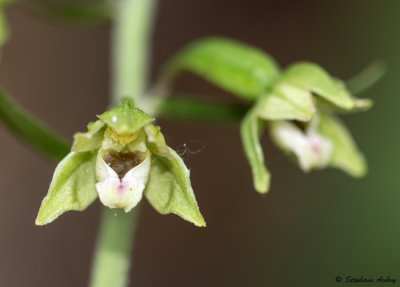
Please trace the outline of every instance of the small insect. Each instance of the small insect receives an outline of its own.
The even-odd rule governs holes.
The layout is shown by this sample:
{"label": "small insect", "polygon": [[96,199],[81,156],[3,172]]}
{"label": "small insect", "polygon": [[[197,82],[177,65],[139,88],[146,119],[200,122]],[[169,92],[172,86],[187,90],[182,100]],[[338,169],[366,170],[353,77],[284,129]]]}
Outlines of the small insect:
{"label": "small insect", "polygon": [[177,153],[182,157],[187,158],[198,153],[199,153],[204,150],[207,144],[206,142],[199,140],[190,140],[189,143],[185,143],[181,145],[179,145],[176,149]]}

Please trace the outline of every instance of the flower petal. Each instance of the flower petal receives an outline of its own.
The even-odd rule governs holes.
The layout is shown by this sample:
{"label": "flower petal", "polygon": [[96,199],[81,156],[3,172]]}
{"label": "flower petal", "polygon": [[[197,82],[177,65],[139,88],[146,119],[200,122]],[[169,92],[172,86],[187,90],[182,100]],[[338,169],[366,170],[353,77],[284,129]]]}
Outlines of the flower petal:
{"label": "flower petal", "polygon": [[166,143],[163,135],[161,132],[161,128],[150,123],[144,126],[144,130],[146,134],[147,138],[147,143],[150,150],[154,153],[160,156],[167,157],[171,159],[172,157],[169,151],[169,149]]}
{"label": "flower petal", "polygon": [[131,178],[134,178],[146,184],[150,173],[151,164],[151,160],[149,155],[144,161],[127,172],[123,179],[125,179],[127,180]]}
{"label": "flower petal", "polygon": [[91,122],[87,125],[88,131],[84,133],[79,132],[74,134],[74,142],[71,150],[76,152],[80,152],[91,151],[96,149],[100,147],[102,142],[104,138],[104,132],[105,130],[104,123],[99,120],[95,122]]}
{"label": "flower petal", "polygon": [[318,129],[319,133],[330,140],[333,144],[333,153],[330,165],[341,169],[355,177],[360,177],[366,174],[367,169],[367,165],[363,155],[358,149],[350,133],[341,121],[334,116],[327,113],[321,113]]}
{"label": "flower petal", "polygon": [[147,157],[144,161],[137,166],[133,168],[125,174],[121,181],[118,177],[112,176],[96,184],[96,189],[99,195],[100,201],[106,206],[112,208],[123,208],[127,213],[138,204],[142,197],[143,191],[149,177],[150,169],[150,157]]}
{"label": "flower petal", "polygon": [[291,152],[296,155],[300,166],[304,171],[308,171],[314,168],[324,168],[329,164],[332,154],[332,143],[326,138],[312,130],[313,129],[304,132],[294,124],[286,121],[276,121],[271,124],[271,136],[272,138],[280,148],[287,152]]}
{"label": "flower petal", "polygon": [[99,151],[96,162],[96,175],[97,181],[103,181],[109,178],[114,178],[118,179],[118,176],[116,172],[103,160],[102,155],[102,151]]}
{"label": "flower petal", "polygon": [[259,117],[266,120],[294,120],[309,121],[315,112],[314,103],[310,92],[292,85],[280,84],[275,88],[273,92],[261,97],[257,104],[256,110]]}

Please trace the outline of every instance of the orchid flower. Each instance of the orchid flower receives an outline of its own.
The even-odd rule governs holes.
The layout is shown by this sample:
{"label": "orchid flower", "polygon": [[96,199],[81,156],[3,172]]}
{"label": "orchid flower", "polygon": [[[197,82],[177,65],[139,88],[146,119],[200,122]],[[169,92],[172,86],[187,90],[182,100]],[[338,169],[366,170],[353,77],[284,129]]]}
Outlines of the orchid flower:
{"label": "orchid flower", "polygon": [[189,172],[184,163],[177,153],[167,146],[159,127],[153,124],[154,118],[136,108],[130,100],[126,101],[99,116],[96,122],[88,123],[88,132],[75,134],[71,153],[59,163],[56,169],[47,195],[43,201],[35,224],[41,225],[49,223],[67,210],[84,210],[98,196],[102,204],[110,208],[121,208],[128,212],[132,210],[141,200],[144,194],[155,209],[163,214],[174,213],[198,226],[205,226],[204,220],[200,212],[190,183]]}
{"label": "orchid flower", "polygon": [[295,157],[301,169],[307,172],[313,169],[319,169],[331,166],[339,168],[356,177],[364,176],[367,168],[364,157],[358,150],[350,134],[344,125],[333,113],[340,112],[348,112],[368,109],[372,104],[370,100],[353,98],[343,83],[332,77],[320,67],[312,63],[302,62],[294,64],[283,71],[270,90],[259,98],[255,105],[244,118],[241,129],[243,146],[252,169],[254,184],[257,191],[263,193],[269,191],[270,175],[264,163],[264,157],[259,140],[264,124],[268,125],[272,139],[279,148]]}

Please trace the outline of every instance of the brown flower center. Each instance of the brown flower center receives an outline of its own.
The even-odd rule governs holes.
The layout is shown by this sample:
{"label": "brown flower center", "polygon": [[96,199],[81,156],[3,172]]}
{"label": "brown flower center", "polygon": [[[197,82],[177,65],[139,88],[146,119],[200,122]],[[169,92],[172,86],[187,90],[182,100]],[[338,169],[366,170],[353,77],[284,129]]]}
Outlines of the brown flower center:
{"label": "brown flower center", "polygon": [[118,175],[121,180],[123,177],[128,171],[142,162],[142,159],[138,153],[133,152],[122,152],[110,151],[105,154],[104,159],[104,160]]}

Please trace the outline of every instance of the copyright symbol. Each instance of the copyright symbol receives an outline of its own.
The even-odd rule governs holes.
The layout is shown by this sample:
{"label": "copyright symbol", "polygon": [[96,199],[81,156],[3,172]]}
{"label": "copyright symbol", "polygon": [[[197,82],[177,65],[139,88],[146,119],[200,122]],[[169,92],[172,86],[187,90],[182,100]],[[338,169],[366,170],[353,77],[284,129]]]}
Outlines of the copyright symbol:
{"label": "copyright symbol", "polygon": [[343,282],[342,281],[342,277],[338,276],[335,278],[335,279],[337,283]]}

